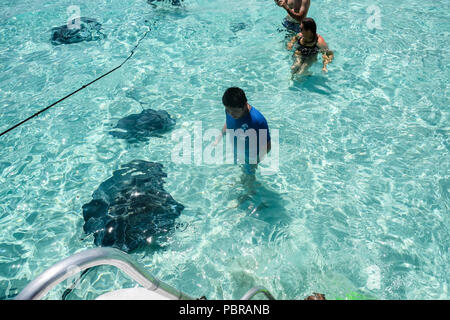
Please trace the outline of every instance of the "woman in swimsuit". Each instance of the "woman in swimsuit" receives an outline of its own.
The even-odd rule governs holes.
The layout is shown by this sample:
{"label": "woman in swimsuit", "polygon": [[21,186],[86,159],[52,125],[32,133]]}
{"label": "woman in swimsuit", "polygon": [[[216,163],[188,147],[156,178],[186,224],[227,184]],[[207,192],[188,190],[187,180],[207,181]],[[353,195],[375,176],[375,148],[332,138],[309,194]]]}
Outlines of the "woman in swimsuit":
{"label": "woman in swimsuit", "polygon": [[334,56],[333,52],[329,49],[323,37],[316,33],[316,26],[315,21],[311,18],[304,18],[301,24],[301,28],[302,32],[294,36],[288,44],[287,49],[291,51],[296,42],[298,45],[294,55],[295,61],[291,68],[293,74],[304,74],[313,63],[317,61],[317,54],[321,51],[323,60],[323,71],[327,72],[326,65],[333,60]]}

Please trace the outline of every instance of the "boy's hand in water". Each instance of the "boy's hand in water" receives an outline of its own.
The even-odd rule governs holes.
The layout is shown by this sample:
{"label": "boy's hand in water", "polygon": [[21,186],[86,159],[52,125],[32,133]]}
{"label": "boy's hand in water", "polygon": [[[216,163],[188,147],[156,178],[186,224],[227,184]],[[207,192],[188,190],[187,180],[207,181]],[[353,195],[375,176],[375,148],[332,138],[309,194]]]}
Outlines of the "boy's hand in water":
{"label": "boy's hand in water", "polygon": [[221,136],[217,137],[217,139],[213,142],[212,146],[215,147],[221,142],[222,138],[222,136]]}
{"label": "boy's hand in water", "polygon": [[227,127],[226,126],[226,122],[222,129],[221,134],[221,135],[217,137],[217,138],[213,144],[213,147],[216,147],[222,139],[226,132]]}
{"label": "boy's hand in water", "polygon": [[322,70],[324,73],[327,73],[328,71],[326,67],[323,67]]}

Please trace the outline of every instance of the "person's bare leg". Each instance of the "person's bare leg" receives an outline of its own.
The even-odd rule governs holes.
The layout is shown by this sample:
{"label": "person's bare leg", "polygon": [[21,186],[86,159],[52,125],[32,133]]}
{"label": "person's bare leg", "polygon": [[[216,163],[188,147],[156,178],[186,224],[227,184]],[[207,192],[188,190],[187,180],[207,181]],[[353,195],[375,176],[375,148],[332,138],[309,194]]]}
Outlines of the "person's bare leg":
{"label": "person's bare leg", "polygon": [[291,69],[292,75],[297,74],[302,65],[302,62],[301,57],[297,56],[294,58],[296,59],[292,66],[291,65]]}
{"label": "person's bare leg", "polygon": [[315,57],[311,57],[302,60],[301,63],[297,69],[296,75],[307,75],[309,74],[308,71],[311,66],[317,61],[317,58]]}

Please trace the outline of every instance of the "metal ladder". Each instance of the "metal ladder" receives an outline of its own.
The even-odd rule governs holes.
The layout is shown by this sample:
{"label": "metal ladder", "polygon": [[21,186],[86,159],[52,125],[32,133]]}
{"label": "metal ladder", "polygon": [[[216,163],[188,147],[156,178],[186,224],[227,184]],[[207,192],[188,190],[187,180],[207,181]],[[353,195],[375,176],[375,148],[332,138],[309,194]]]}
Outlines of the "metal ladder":
{"label": "metal ladder", "polygon": [[[114,248],[103,247],[103,248],[90,249],[73,255],[57,263],[45,271],[25,287],[15,298],[15,300],[40,300],[53,288],[65,280],[92,267],[103,265],[109,265],[117,267],[146,289],[172,300],[195,300],[195,299],[153,277],[142,265],[136,262],[126,253]],[[263,287],[260,286],[250,289],[240,300],[249,300],[257,294],[262,293],[270,300],[275,300],[268,290]]]}

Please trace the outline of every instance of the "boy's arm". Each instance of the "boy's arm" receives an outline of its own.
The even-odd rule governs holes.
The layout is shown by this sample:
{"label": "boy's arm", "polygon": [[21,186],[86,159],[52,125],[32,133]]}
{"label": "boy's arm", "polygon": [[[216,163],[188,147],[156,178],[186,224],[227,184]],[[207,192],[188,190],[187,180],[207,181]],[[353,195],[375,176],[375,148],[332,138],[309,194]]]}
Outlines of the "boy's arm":
{"label": "boy's arm", "polygon": [[266,145],[266,149],[264,153],[263,150],[260,150],[258,157],[258,163],[259,163],[264,160],[265,156],[270,152],[271,148],[271,141],[269,140]]}
{"label": "boy's arm", "polygon": [[258,134],[259,136],[260,132],[261,129],[266,130],[266,148],[263,148],[263,150],[260,149],[259,151],[258,158],[258,163],[261,162],[270,151],[271,149],[271,140],[269,128],[267,123],[268,122],[264,120],[261,124],[259,130],[258,129]]}
{"label": "boy's arm", "polygon": [[222,129],[221,135],[217,137],[216,141],[214,142],[214,146],[215,146],[220,142],[222,138],[225,134],[227,129],[226,123],[225,123]]}

